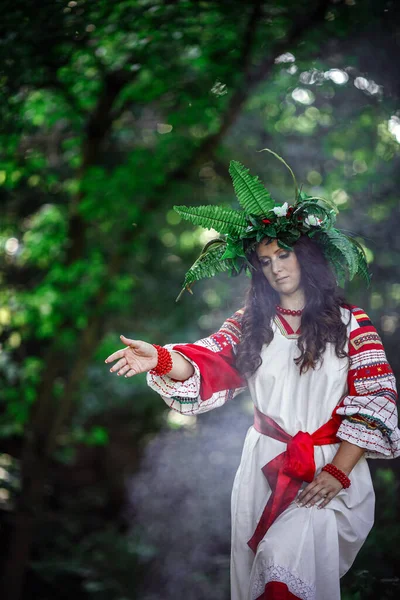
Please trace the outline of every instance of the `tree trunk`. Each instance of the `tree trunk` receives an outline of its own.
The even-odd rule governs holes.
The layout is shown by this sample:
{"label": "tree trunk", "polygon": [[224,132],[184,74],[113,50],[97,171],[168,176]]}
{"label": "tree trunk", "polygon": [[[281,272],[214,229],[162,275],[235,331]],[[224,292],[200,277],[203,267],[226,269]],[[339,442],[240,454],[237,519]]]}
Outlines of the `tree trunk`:
{"label": "tree trunk", "polygon": [[5,600],[19,600],[22,594],[26,567],[29,561],[32,541],[35,536],[35,530],[42,516],[44,491],[48,468],[48,461],[43,458],[31,457],[29,461],[30,472],[22,472],[22,490],[14,518],[14,529],[10,542],[4,568],[1,598]]}
{"label": "tree trunk", "polygon": [[[123,256],[116,254],[110,262],[103,286],[94,300],[92,311],[93,316],[77,344],[79,351],[69,377],[62,397],[55,401],[53,395],[53,384],[65,357],[55,341],[44,355],[46,370],[38,391],[38,398],[28,425],[21,456],[21,492],[16,504],[14,519],[14,527],[10,538],[8,556],[3,573],[1,598],[5,600],[20,600],[36,527],[42,517],[45,495],[45,488],[51,457],[56,445],[58,435],[67,417],[71,412],[74,399],[98,338],[100,323],[100,310],[105,298],[108,283],[119,270]],[[102,144],[112,125],[111,112],[113,104],[123,85],[123,79],[111,75],[106,78],[104,89],[97,106],[87,125],[87,134],[82,148],[83,165],[80,175],[83,176],[87,168],[96,164]],[[69,232],[70,245],[66,261],[66,267],[84,256],[87,224],[80,218],[77,209],[83,195],[78,194],[71,201],[70,209]]]}

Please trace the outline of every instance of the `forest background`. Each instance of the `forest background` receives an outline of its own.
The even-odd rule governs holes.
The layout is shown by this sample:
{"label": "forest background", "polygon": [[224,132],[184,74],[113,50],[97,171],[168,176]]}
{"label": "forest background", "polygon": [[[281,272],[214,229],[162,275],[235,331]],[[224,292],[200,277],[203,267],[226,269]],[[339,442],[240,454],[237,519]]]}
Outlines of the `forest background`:
{"label": "forest background", "polygon": [[[399,4],[389,0],[282,0],[278,1],[102,0],[4,1],[0,26],[0,285],[0,520],[3,599],[148,600],[178,598],[225,600],[229,599],[230,491],[246,430],[252,421],[248,397],[238,397],[232,405],[197,418],[178,418],[146,384],[144,374],[128,380],[111,375],[103,359],[120,346],[119,334],[156,343],[194,341],[218,329],[224,319],[241,306],[248,281],[221,276],[198,284],[176,304],[184,274],[212,233],[181,222],[172,205],[236,204],[227,168],[233,158],[257,173],[279,203],[292,197],[291,179],[283,166],[270,155],[256,152],[267,146],[285,158],[308,193],[332,198],[340,210],[338,226],[360,235],[374,277],[368,292],[356,280],[344,288],[349,301],[363,307],[379,330],[394,371],[399,377],[400,229],[399,194],[400,146]],[[350,573],[342,581],[342,599],[398,598],[400,554],[400,462],[370,461],[377,498],[376,524]]]}

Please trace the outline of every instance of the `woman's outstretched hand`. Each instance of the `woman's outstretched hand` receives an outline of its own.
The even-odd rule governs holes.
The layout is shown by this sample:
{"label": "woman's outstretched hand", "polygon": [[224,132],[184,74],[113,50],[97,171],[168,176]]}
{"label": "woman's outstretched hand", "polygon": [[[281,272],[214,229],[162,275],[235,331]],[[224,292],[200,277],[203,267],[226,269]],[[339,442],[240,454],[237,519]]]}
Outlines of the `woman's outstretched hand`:
{"label": "woman's outstretched hand", "polygon": [[115,352],[106,358],[105,363],[110,363],[117,360],[110,370],[112,372],[118,372],[119,376],[125,375],[125,377],[130,377],[134,375],[148,371],[156,367],[158,360],[158,355],[157,350],[152,344],[139,340],[132,340],[121,335],[121,340],[127,347]]}

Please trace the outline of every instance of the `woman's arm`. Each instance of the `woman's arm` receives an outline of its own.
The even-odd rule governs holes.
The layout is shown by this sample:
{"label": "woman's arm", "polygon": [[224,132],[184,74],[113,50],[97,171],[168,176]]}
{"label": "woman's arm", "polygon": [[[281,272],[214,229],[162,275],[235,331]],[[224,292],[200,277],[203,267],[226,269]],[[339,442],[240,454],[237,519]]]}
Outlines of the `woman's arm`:
{"label": "woman's arm", "polygon": [[241,322],[244,310],[240,309],[225,321],[218,331],[194,343],[178,344],[167,344],[163,347],[171,352],[172,368],[165,376],[153,373],[158,360],[158,351],[153,345],[141,340],[134,340],[120,336],[126,347],[115,352],[106,359],[106,363],[115,362],[110,371],[129,378],[137,374],[146,372],[146,380],[149,386],[160,395],[169,407],[182,414],[195,415],[217,408],[233,398],[247,387],[247,382],[235,368],[235,350],[241,339]]}
{"label": "woman's arm", "polygon": [[191,363],[179,353],[172,350],[171,354],[173,366],[170,372],[169,370],[168,376],[172,379],[179,381],[185,381],[195,373],[195,369]]}
{"label": "woman's arm", "polygon": [[349,355],[350,361],[347,382],[347,393],[333,412],[343,417],[342,422],[336,436],[341,439],[364,449],[366,458],[394,458],[400,455],[400,432],[398,427],[397,398],[396,382],[390,365],[387,360],[383,345],[379,335],[368,316],[361,308],[351,307],[352,321],[349,339]]}
{"label": "woman's arm", "polygon": [[148,385],[161,396],[169,407],[183,414],[193,415],[202,413],[220,407],[246,388],[247,382],[235,368],[235,350],[241,339],[241,322],[244,310],[240,309],[225,321],[218,331],[193,343],[175,344],[167,344],[163,347],[171,352],[173,361],[173,368],[168,374],[159,376],[149,371],[146,376]]}
{"label": "woman's arm", "polygon": [[[334,476],[322,470],[315,478],[302,492],[298,497],[297,502],[298,506],[305,506],[310,507],[321,501],[317,508],[324,508],[332,498],[336,496],[343,486]],[[347,475],[349,475],[356,464],[365,453],[365,449],[344,440],[342,441],[334,458],[331,463]]]}
{"label": "woman's arm", "polygon": [[351,443],[345,440],[343,440],[340,445],[338,450],[333,460],[332,459],[332,464],[342,471],[347,475],[349,475],[354,467],[362,456],[364,455],[365,449]]}
{"label": "woman's arm", "polygon": [[[397,397],[396,384],[393,372],[387,360],[380,337],[367,315],[361,308],[351,306],[352,320],[349,342],[349,353],[350,361],[347,381],[348,391],[334,412],[343,418],[337,433],[341,443],[332,463],[348,476],[363,454],[368,458],[394,458],[400,455],[400,435],[396,403]],[[329,473],[322,471],[303,491],[298,498],[299,505],[312,506],[324,496],[327,496],[317,507],[322,508],[342,489],[342,485]]]}

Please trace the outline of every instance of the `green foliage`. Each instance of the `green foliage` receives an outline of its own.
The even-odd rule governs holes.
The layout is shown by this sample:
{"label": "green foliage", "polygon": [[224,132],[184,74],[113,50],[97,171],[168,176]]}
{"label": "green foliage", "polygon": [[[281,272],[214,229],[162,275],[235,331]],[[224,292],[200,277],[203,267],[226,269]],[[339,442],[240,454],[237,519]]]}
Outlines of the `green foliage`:
{"label": "green foliage", "polygon": [[[292,207],[287,203],[273,207],[268,204],[272,201],[268,192],[268,201],[263,203],[262,197],[264,188],[257,178],[249,175],[247,170],[239,163],[231,161],[230,171],[239,202],[244,208],[243,212],[212,206],[201,206],[190,209],[186,207],[174,207],[178,214],[198,225],[208,228],[214,228],[220,233],[229,234],[226,242],[227,246],[223,254],[203,250],[199,258],[185,277],[184,288],[196,279],[213,276],[228,268],[230,260],[232,276],[238,274],[244,269],[249,276],[253,267],[246,255],[253,246],[266,237],[276,238],[280,247],[293,251],[293,245],[303,234],[313,238],[322,246],[325,256],[336,272],[338,284],[343,286],[347,278],[351,280],[358,272],[369,282],[365,253],[361,245],[333,227],[337,210],[334,204],[319,197],[310,196],[303,192],[297,192],[297,183],[293,171],[281,157],[268,149],[264,149],[271,152],[285,164],[292,174],[296,188],[296,200]],[[252,243],[245,249],[244,240],[248,240]],[[218,265],[219,258],[227,264]],[[253,214],[247,210],[254,210]]]}
{"label": "green foliage", "polygon": [[360,245],[356,240],[344,235],[339,231],[335,229],[329,229],[316,235],[316,239],[321,243],[326,257],[333,265],[338,278],[339,285],[343,286],[347,276],[351,280],[356,274],[360,274],[369,286],[370,278],[365,253]]}
{"label": "green foliage", "polygon": [[251,176],[248,169],[246,168],[237,161],[231,161],[229,171],[231,175],[234,188],[239,202],[246,213],[252,213],[256,215],[265,215],[274,207],[274,202],[270,195],[257,176]]}
{"label": "green foliage", "polygon": [[354,246],[358,256],[358,262],[357,260],[358,268],[356,274],[361,276],[368,287],[371,281],[371,274],[368,268],[367,257],[364,249],[360,243],[354,238],[350,238]]}
{"label": "green foliage", "polygon": [[108,431],[104,427],[98,426],[94,426],[87,432],[79,428],[75,428],[72,432],[73,440],[76,443],[83,443],[89,446],[103,446],[107,444],[109,440]]}
{"label": "green foliage", "polygon": [[174,210],[183,218],[190,221],[194,224],[209,229],[213,229],[222,234],[239,235],[244,232],[247,226],[247,222],[243,212],[237,210],[224,208],[219,206],[202,206],[196,207],[174,206]]}
{"label": "green foliage", "polygon": [[336,271],[338,279],[339,285],[343,286],[347,275],[351,280],[358,269],[356,250],[349,240],[337,230],[327,230],[327,231],[319,233],[315,236],[322,246],[327,260],[331,261]]}
{"label": "green foliage", "polygon": [[[183,290],[195,282],[205,277],[211,277],[218,273],[231,269],[231,262],[224,259],[226,247],[226,241],[218,239],[210,242],[203,248],[198,258],[186,274],[183,286]],[[179,300],[180,296],[179,294],[177,301]]]}

